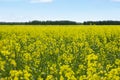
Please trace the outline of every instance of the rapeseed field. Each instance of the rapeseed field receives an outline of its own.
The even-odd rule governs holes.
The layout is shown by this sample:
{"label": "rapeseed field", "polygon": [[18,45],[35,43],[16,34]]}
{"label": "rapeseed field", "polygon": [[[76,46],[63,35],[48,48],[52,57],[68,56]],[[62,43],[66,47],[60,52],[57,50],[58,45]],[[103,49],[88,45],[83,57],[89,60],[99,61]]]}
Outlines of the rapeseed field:
{"label": "rapeseed field", "polygon": [[6,26],[0,26],[0,80],[120,80],[120,26],[95,26],[97,25],[91,26],[33,26],[35,25],[29,26],[18,26],[20,25],[13,26],[10,25]]}

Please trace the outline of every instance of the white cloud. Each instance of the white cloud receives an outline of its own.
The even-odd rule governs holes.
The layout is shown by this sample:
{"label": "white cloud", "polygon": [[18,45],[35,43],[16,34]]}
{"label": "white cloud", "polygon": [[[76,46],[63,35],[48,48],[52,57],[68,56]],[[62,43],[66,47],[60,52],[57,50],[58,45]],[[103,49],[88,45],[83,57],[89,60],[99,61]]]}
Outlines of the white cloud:
{"label": "white cloud", "polygon": [[11,2],[18,1],[22,1],[20,0],[0,0],[2,2]]}
{"label": "white cloud", "polygon": [[0,0],[0,2],[14,2],[18,1],[16,2],[21,1],[25,1],[33,3],[50,3],[54,0]]}
{"label": "white cloud", "polygon": [[31,0],[31,3],[49,3],[53,1],[54,0]]}
{"label": "white cloud", "polygon": [[115,2],[120,2],[120,0],[111,0]]}

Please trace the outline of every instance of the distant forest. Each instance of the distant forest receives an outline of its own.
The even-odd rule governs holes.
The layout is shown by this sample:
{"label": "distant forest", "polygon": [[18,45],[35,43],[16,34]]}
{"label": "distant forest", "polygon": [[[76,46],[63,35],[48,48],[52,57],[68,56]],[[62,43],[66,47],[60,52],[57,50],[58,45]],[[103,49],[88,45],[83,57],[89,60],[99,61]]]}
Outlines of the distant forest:
{"label": "distant forest", "polygon": [[35,21],[23,22],[0,22],[0,25],[120,25],[120,21],[111,21],[113,20],[109,21],[87,21],[80,23],[81,22],[69,21],[43,21],[33,20]]}

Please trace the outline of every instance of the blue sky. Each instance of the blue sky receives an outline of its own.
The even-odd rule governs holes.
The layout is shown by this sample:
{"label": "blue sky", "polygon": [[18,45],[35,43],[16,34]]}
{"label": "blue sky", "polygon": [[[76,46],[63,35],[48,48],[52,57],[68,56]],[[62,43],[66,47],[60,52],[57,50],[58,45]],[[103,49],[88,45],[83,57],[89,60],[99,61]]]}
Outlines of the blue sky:
{"label": "blue sky", "polygon": [[0,21],[14,21],[19,22],[35,20],[69,20],[81,22],[85,21],[106,20],[120,20],[120,0],[0,0]]}

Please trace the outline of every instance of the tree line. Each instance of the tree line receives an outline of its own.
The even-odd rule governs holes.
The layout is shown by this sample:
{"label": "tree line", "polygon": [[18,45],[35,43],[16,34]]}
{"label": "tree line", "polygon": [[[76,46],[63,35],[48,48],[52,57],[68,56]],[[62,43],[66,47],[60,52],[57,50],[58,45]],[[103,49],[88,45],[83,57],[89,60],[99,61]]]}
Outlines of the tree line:
{"label": "tree line", "polygon": [[77,25],[78,23],[74,21],[41,21],[33,20],[35,21],[23,22],[0,22],[0,25]]}
{"label": "tree line", "polygon": [[88,21],[82,22],[68,21],[43,21],[33,20],[35,21],[23,22],[0,22],[0,25],[120,25],[120,21],[111,21],[113,20],[109,21]]}
{"label": "tree line", "polygon": [[82,23],[85,25],[120,25],[120,21],[114,21],[110,20],[112,21],[88,21]]}

